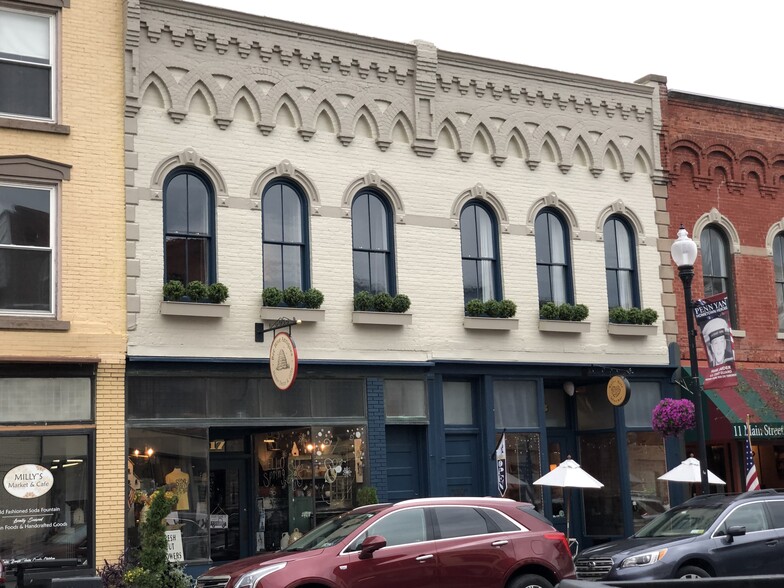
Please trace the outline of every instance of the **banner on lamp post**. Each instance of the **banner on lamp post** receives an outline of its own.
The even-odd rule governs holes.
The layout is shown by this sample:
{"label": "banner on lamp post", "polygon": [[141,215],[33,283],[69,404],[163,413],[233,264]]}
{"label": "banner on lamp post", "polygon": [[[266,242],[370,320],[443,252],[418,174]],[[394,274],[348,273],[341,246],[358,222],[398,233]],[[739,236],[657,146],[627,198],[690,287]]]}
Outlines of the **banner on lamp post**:
{"label": "banner on lamp post", "polygon": [[698,330],[701,336],[708,361],[708,370],[704,377],[704,388],[718,388],[735,386],[738,382],[735,363],[734,342],[731,329],[728,298],[726,292],[694,302],[693,310]]}
{"label": "banner on lamp post", "polygon": [[506,444],[505,433],[503,433],[495,450],[495,456],[497,468],[497,472],[498,490],[501,497],[504,497],[507,490],[507,480],[506,457]]}

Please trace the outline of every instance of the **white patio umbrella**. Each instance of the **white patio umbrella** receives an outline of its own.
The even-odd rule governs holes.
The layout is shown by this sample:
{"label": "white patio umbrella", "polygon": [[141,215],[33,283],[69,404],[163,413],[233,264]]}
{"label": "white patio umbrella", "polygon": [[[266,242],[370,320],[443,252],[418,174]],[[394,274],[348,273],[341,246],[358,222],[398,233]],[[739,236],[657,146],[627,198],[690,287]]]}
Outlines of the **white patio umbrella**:
{"label": "white patio umbrella", "polygon": [[[700,467],[700,463],[695,457],[689,457],[680,464],[657,478],[662,480],[678,482],[697,483],[701,482]],[[727,484],[708,469],[708,481],[710,484],[723,485]]]}
{"label": "white patio umbrella", "polygon": [[[538,485],[566,488],[589,488],[597,489],[601,488],[605,485],[600,482],[582,469],[579,464],[569,457],[555,468],[532,483]],[[567,540],[570,535],[570,506],[569,493],[565,492],[566,513]]]}

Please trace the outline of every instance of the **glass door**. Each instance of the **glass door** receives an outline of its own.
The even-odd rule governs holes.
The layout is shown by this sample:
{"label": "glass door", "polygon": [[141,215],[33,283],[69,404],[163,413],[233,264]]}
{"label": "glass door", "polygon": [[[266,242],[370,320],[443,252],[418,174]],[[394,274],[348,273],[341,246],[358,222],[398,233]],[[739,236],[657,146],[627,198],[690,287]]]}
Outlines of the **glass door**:
{"label": "glass door", "polygon": [[211,459],[209,479],[210,483],[210,554],[213,562],[235,560],[250,555],[248,547],[249,518],[248,513],[249,506],[247,486],[247,477],[248,463],[241,459],[223,459],[212,455]]}

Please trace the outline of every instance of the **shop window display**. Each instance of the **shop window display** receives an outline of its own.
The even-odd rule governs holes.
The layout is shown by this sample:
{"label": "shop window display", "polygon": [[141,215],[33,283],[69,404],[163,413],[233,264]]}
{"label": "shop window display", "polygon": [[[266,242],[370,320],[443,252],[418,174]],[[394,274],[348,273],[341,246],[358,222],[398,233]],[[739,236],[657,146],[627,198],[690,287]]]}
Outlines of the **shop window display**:
{"label": "shop window display", "polygon": [[92,455],[89,435],[30,435],[1,438],[3,450],[0,456],[0,478],[5,489],[0,493],[0,555],[6,563],[17,560],[40,558],[73,558],[89,563],[92,552],[92,518],[93,507],[91,483]]}
{"label": "shop window display", "polygon": [[255,443],[259,467],[257,506],[259,517],[256,541],[257,551],[279,549],[326,518],[351,509],[356,505],[357,490],[365,481],[365,426],[342,426],[319,426],[257,434]]}
{"label": "shop window display", "polygon": [[[540,435],[536,433],[512,433],[506,432],[507,478],[507,491],[503,497],[534,504],[539,513],[543,511],[542,486],[533,486],[533,481],[539,478],[541,474],[540,453]],[[500,439],[501,433],[496,433],[496,444]]]}
{"label": "shop window display", "polygon": [[176,429],[166,430],[144,429],[129,429],[128,436],[129,455],[127,461],[128,512],[126,520],[130,547],[137,547],[139,543],[139,526],[145,515],[151,495],[157,488],[164,487],[175,494],[178,499],[175,508],[166,519],[167,530],[179,532],[182,543],[184,560],[190,562],[208,559],[208,542],[209,520],[208,487],[209,479],[207,465],[208,439],[206,429]]}
{"label": "shop window display", "polygon": [[664,444],[660,433],[651,432],[631,432],[627,433],[628,468],[630,481],[634,527],[635,532],[669,507],[668,485],[666,481],[659,480],[658,477],[667,471]]}

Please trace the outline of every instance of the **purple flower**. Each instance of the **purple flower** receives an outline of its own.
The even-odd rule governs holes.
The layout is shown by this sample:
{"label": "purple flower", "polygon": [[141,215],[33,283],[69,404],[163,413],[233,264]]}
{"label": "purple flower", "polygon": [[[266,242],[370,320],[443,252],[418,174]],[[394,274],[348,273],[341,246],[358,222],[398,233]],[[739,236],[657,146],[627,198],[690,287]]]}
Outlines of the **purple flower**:
{"label": "purple flower", "polygon": [[687,399],[677,399],[665,398],[658,403],[654,408],[652,414],[652,428],[665,436],[675,436],[684,430],[694,428],[696,424],[694,403]]}

